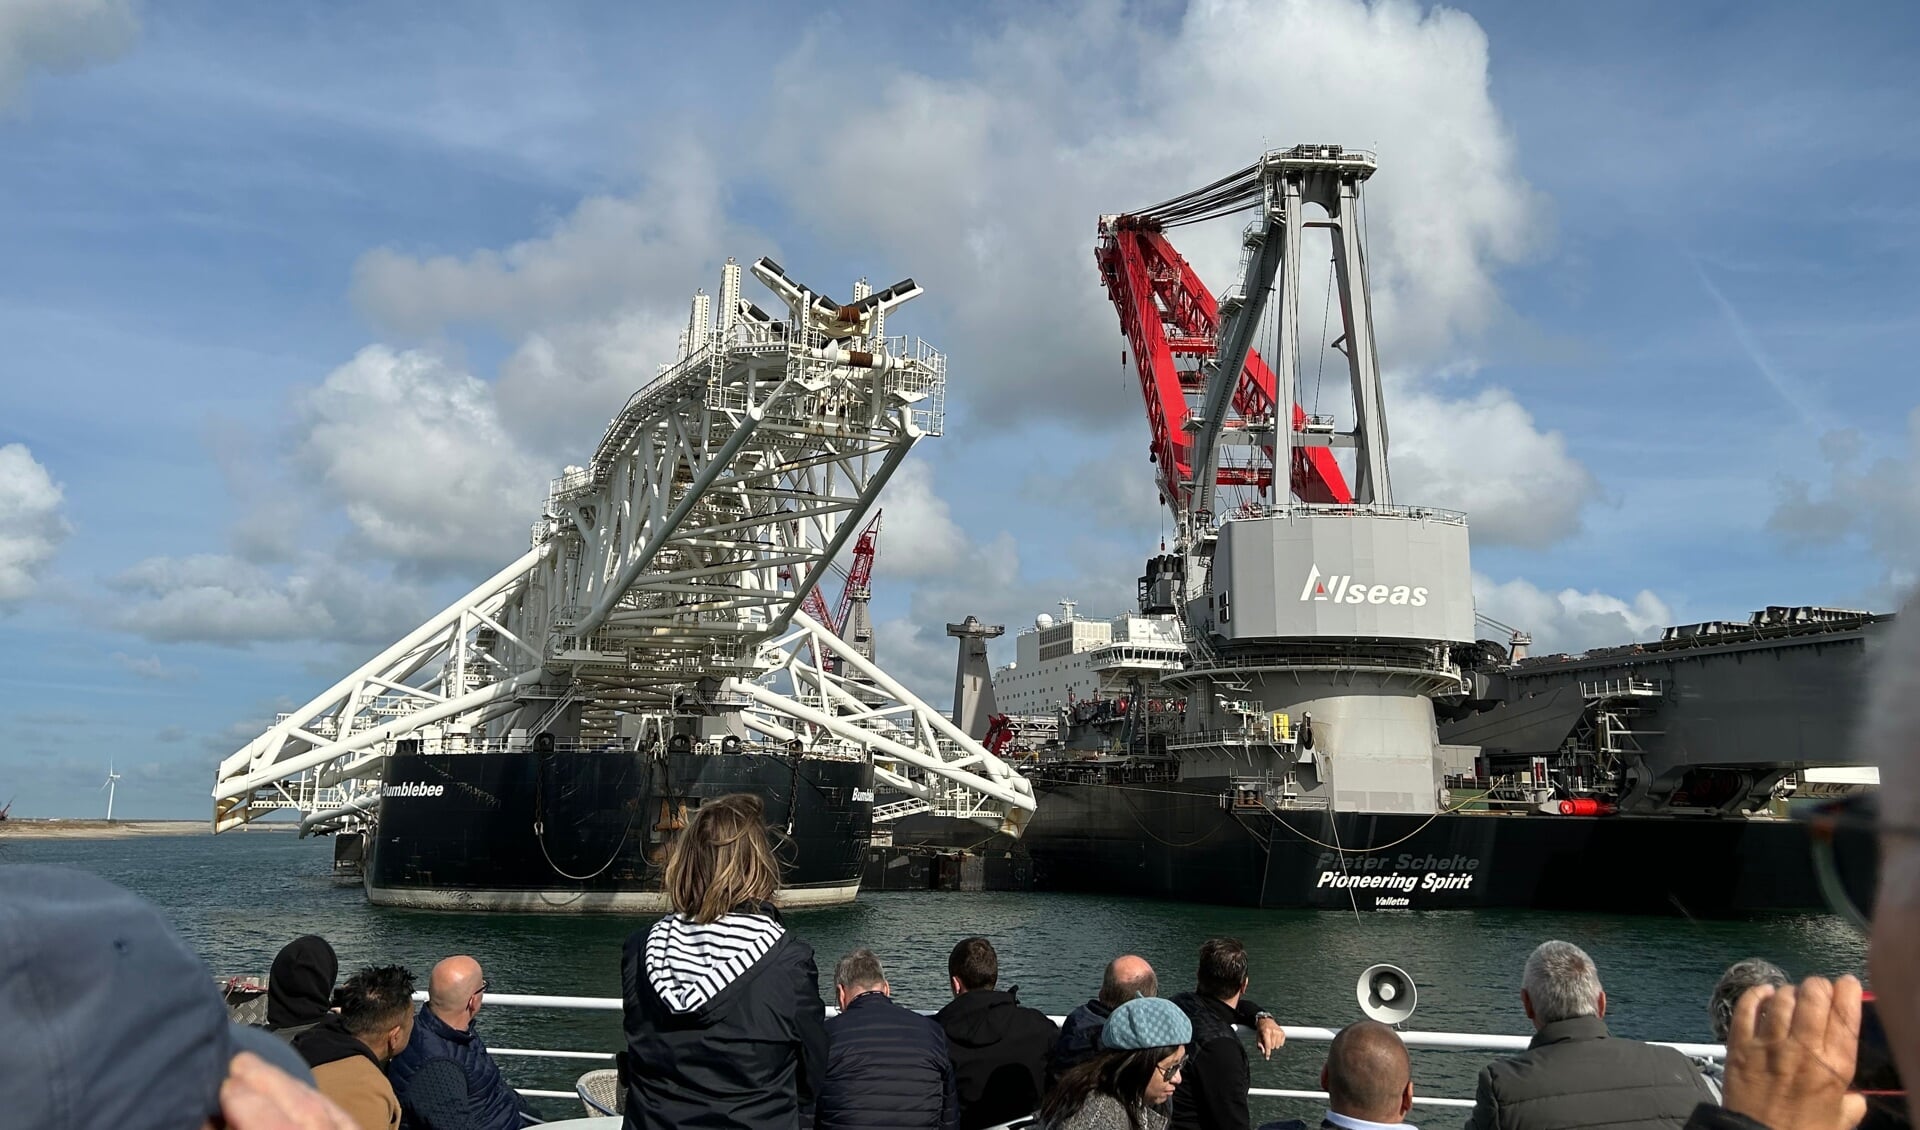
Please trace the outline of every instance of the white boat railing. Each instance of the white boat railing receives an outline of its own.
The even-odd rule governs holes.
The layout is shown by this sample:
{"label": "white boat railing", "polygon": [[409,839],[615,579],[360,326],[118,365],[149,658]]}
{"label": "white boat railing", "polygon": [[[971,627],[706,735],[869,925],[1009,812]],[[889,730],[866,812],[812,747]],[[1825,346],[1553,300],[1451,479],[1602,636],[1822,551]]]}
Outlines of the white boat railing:
{"label": "white boat railing", "polygon": [[[1525,1050],[1530,1043],[1527,1036],[1425,1031],[1399,1031],[1406,1047],[1435,1050],[1511,1052]],[[485,999],[488,1006],[561,1010],[619,1012],[624,1005],[620,998],[494,993],[489,992]],[[494,1056],[612,1062],[615,1052],[488,1047]],[[1338,1030],[1319,1026],[1281,1025],[1288,1042],[1329,1043]],[[1675,1049],[1689,1056],[1724,1060],[1724,1045],[1665,1041],[1650,1042]],[[1249,1094],[1256,1097],[1320,1101],[1328,1098],[1325,1091],[1263,1088],[1250,1088]],[[1414,1104],[1435,1107],[1471,1108],[1474,1104],[1472,1099],[1420,1095],[1416,1090]],[[573,1091],[515,1088],[520,1094],[537,1098],[578,1099]],[[426,1001],[426,992],[415,992],[416,1002]],[[1060,1023],[1064,1017],[1051,1015],[1053,1022]],[[827,1008],[828,1016],[835,1015],[838,1009]]]}

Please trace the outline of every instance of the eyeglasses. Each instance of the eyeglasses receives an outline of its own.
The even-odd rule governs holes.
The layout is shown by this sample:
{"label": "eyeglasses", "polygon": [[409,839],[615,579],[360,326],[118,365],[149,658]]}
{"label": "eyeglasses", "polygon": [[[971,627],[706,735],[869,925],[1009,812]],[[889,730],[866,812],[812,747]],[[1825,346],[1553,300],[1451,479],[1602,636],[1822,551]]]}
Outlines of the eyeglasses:
{"label": "eyeglasses", "polygon": [[1796,814],[1808,824],[1817,881],[1830,908],[1864,931],[1870,924],[1878,875],[1878,848],[1875,835],[1891,833],[1920,834],[1920,829],[1888,827],[1879,821],[1877,791],[1850,795]]}
{"label": "eyeglasses", "polygon": [[1171,1083],[1184,1067],[1185,1061],[1184,1057],[1172,1064],[1155,1068],[1164,1081]]}
{"label": "eyeglasses", "polygon": [[486,993],[490,987],[490,981],[483,977],[482,983],[475,992],[475,995],[480,995]]}

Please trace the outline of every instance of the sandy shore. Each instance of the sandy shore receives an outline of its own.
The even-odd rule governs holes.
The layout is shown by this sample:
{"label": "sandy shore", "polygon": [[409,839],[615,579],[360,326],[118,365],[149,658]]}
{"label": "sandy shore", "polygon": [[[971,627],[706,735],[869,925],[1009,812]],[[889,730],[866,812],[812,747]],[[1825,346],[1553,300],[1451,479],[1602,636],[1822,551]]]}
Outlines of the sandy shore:
{"label": "sandy shore", "polygon": [[111,823],[99,820],[27,820],[14,817],[0,823],[0,840],[13,839],[113,839],[163,835],[211,835],[211,827],[208,821],[183,820],[167,821],[115,821]]}

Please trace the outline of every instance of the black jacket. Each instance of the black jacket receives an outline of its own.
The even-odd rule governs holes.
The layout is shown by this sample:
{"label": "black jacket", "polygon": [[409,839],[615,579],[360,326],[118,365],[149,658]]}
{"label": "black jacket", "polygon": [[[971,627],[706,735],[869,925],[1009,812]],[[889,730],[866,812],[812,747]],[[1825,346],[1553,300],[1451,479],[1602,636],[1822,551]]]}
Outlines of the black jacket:
{"label": "black jacket", "polygon": [[934,1016],[949,1040],[960,1105],[960,1130],[980,1130],[1033,1112],[1039,1107],[1048,1055],[1059,1030],[1045,1014],[1018,1004],[1014,991],[972,990],[955,998]]}
{"label": "black jacket", "polygon": [[384,1072],[385,1068],[371,1050],[360,1040],[347,1030],[338,1014],[329,1014],[324,1020],[308,1028],[292,1040],[292,1045],[310,1067],[317,1067],[355,1056],[365,1057]]}
{"label": "black jacket", "polygon": [[1181,1081],[1169,1105],[1170,1130],[1248,1130],[1250,1123],[1247,1091],[1250,1085],[1250,1066],[1247,1052],[1234,1028],[1237,1011],[1219,999],[1190,991],[1169,998],[1192,1020],[1194,1032]]}
{"label": "black jacket", "polygon": [[625,1125],[629,1130],[754,1130],[795,1128],[821,1088],[827,1061],[827,1037],[812,948],[785,930],[774,907],[764,904],[747,913],[733,913],[705,926],[674,914],[627,938],[622,960],[627,1086]]}
{"label": "black jacket", "polygon": [[817,1130],[842,1130],[871,1127],[886,1130],[954,1130],[958,1123],[958,1103],[955,1077],[945,1033],[936,1022],[892,1001],[886,994],[874,990],[855,998],[840,1015],[827,1021],[829,1048],[826,1078],[815,1108],[814,1123]]}
{"label": "black jacket", "polygon": [[1699,1103],[1712,1102],[1712,1095],[1692,1061],[1676,1050],[1609,1036],[1603,1019],[1588,1015],[1553,1022],[1540,1027],[1526,1053],[1491,1063],[1480,1072],[1474,1109],[1467,1123],[1468,1130],[1575,1130],[1583,1127],[1636,1128],[1683,1128]]}

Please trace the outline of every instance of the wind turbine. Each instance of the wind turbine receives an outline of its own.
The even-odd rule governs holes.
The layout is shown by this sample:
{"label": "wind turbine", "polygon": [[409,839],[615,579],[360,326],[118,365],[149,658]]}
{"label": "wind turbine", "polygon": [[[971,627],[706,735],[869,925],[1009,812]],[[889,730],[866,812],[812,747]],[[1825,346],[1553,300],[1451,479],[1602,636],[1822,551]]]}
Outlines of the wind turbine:
{"label": "wind turbine", "polygon": [[109,765],[109,772],[102,788],[109,792],[106,820],[110,823],[113,819],[112,814],[115,791],[115,783],[121,776],[114,771],[111,759]]}

